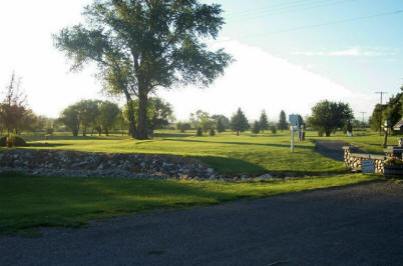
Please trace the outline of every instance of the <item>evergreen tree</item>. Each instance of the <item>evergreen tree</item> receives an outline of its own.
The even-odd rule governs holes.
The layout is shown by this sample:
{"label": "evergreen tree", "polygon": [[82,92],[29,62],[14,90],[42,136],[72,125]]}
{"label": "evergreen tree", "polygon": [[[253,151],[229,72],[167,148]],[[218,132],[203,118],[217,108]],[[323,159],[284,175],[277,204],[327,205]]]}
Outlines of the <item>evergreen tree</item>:
{"label": "evergreen tree", "polygon": [[217,122],[217,126],[216,124],[217,129],[218,130],[216,131],[220,133],[225,132],[226,129],[224,124],[222,120],[223,119],[218,119]]}
{"label": "evergreen tree", "polygon": [[246,117],[242,111],[240,107],[231,119],[231,126],[232,130],[236,132],[239,137],[240,132],[244,132],[245,130],[249,129],[250,126]]}
{"label": "evergreen tree", "polygon": [[286,117],[286,113],[282,110],[280,113],[279,121],[278,125],[278,129],[282,131],[282,130],[286,130],[288,129],[288,125]]}
{"label": "evergreen tree", "polygon": [[259,134],[261,130],[261,123],[257,121],[255,121],[252,128],[252,133],[257,134]]}
{"label": "evergreen tree", "polygon": [[265,111],[264,110],[262,111],[258,124],[259,122],[259,131],[261,130],[263,133],[264,131],[269,129],[269,124],[267,116]]}

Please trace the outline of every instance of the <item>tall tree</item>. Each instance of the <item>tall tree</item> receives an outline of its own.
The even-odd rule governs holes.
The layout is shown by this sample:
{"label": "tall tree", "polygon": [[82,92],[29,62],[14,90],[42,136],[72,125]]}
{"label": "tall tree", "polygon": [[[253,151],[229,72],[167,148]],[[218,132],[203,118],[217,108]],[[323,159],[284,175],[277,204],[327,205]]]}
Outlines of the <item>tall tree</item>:
{"label": "tall tree", "polygon": [[260,130],[264,132],[264,131],[269,129],[269,124],[266,112],[263,110],[260,116],[259,123],[258,121],[259,125],[259,132]]}
{"label": "tall tree", "polygon": [[[157,97],[152,97],[149,99],[149,103],[147,107],[147,120],[149,121],[148,126],[148,132],[152,132],[156,129],[160,129],[169,124],[170,120],[173,120],[173,112],[172,108],[170,104]],[[126,119],[129,119],[129,109],[131,108],[136,116],[140,110],[139,109],[140,104],[138,98],[137,100],[132,101],[130,105],[126,105],[124,109],[124,115]],[[136,128],[138,125],[138,121],[135,121]]]}
{"label": "tall tree", "polygon": [[331,136],[329,135],[337,130],[337,129],[344,128],[348,122],[354,118],[353,112],[349,105],[345,103],[341,103],[331,102],[326,100],[318,103],[312,108],[312,115],[309,119],[310,121],[310,125],[319,131],[319,135],[325,133],[326,136]]}
{"label": "tall tree", "polygon": [[288,129],[288,125],[287,121],[286,114],[282,109],[279,116],[278,129],[282,131],[285,130],[287,130]]}
{"label": "tall tree", "polygon": [[87,62],[92,61],[96,62],[108,89],[115,93],[120,93],[125,95],[127,103],[131,103],[133,95],[139,99],[138,125],[135,129],[133,112],[129,109],[132,130],[136,130],[136,139],[148,139],[147,110],[149,93],[160,88],[169,88],[181,84],[196,84],[202,86],[207,86],[219,76],[230,62],[232,58],[221,49],[216,51],[210,51],[203,41],[207,38],[216,38],[224,22],[221,15],[222,11],[221,6],[214,4],[202,4],[196,0],[183,1],[179,0],[151,1],[146,0],[98,0],[86,7],[84,14],[87,19],[86,24],[63,29],[55,38],[57,47],[74,60],[74,68],[81,67]]}
{"label": "tall tree", "polygon": [[239,136],[240,132],[243,132],[247,130],[250,126],[246,117],[240,107],[237,111],[233,116],[231,119],[231,127],[233,131],[235,131],[238,136]]}

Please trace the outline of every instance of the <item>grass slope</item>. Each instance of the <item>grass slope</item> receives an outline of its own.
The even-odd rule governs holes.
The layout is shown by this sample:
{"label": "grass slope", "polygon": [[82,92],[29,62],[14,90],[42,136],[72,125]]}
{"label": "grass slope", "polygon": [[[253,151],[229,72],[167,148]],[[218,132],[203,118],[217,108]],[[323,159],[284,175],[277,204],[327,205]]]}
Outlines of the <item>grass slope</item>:
{"label": "grass slope", "polygon": [[231,133],[226,133],[211,137],[207,136],[201,137],[196,137],[192,134],[181,134],[174,131],[165,131],[156,135],[155,139],[146,141],[136,141],[129,138],[120,136],[102,137],[83,137],[75,138],[64,136],[55,136],[46,141],[37,141],[31,142],[34,149],[53,149],[74,150],[92,152],[125,153],[138,153],[171,154],[201,158],[205,162],[220,172],[231,174],[245,173],[258,175],[265,172],[286,174],[291,172],[295,174],[307,174],[340,173],[345,171],[343,163],[322,156],[314,150],[314,143],[309,140],[298,144],[294,153],[290,153],[288,132],[276,134],[262,134],[258,135],[248,134],[237,136]]}
{"label": "grass slope", "polygon": [[14,232],[44,226],[79,226],[92,219],[103,218],[161,208],[177,208],[196,205],[208,205],[246,197],[253,198],[264,197],[278,194],[331,187],[349,185],[374,180],[378,177],[357,175],[344,175],[320,178],[311,178],[282,181],[260,182],[242,182],[196,181],[154,180],[89,179],[38,177],[4,176],[0,177],[0,233]]}

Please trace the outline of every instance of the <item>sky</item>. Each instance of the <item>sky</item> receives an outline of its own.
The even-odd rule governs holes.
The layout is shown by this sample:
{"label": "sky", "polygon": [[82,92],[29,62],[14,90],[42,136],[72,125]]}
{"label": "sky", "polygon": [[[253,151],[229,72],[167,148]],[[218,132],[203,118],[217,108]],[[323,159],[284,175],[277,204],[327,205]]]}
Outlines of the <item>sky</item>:
{"label": "sky", "polygon": [[[169,90],[160,89],[157,94],[173,105],[177,120],[187,120],[191,112],[201,109],[213,114],[219,113],[229,116],[240,106],[250,119],[256,119],[262,110],[266,110],[271,120],[277,120],[280,109],[290,113],[298,113],[304,116],[309,114],[313,104],[324,99],[349,102],[358,118],[362,118],[362,111],[368,117],[376,103],[380,101],[377,91],[386,91],[388,96],[398,92],[403,80],[403,1],[397,0],[204,0],[205,3],[217,3],[222,5],[226,23],[217,40],[209,42],[211,49],[225,48],[236,60],[228,67],[224,75],[220,77],[208,88],[180,87]],[[0,88],[5,88],[13,71],[21,77],[22,87],[28,96],[28,104],[38,114],[55,117],[67,106],[79,100],[92,98],[109,99],[102,93],[101,82],[95,77],[96,69],[90,66],[78,73],[69,71],[69,60],[53,47],[52,34],[57,33],[61,28],[79,23],[82,19],[81,13],[84,7],[90,0],[15,0],[0,2]]]}

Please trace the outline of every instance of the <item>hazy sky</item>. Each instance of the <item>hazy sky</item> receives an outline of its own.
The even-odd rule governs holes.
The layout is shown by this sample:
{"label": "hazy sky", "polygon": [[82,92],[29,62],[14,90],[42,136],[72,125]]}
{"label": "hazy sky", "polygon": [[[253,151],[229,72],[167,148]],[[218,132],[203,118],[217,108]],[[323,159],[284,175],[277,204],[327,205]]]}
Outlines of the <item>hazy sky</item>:
{"label": "hazy sky", "polygon": [[[218,40],[210,45],[215,48],[223,47],[235,57],[236,62],[228,68],[225,75],[217,80],[211,87],[203,90],[192,88],[177,88],[171,91],[162,91],[158,94],[174,105],[176,116],[180,119],[187,119],[190,112],[201,109],[214,113],[232,114],[237,107],[242,107],[250,118],[256,118],[262,109],[266,110],[272,119],[276,119],[281,109],[306,115],[314,103],[321,99],[343,100],[349,102],[360,119],[359,112],[366,111],[368,116],[379,97],[373,92],[381,90],[396,94],[403,81],[403,26],[403,1],[399,0],[251,0],[218,0],[209,2],[220,3],[225,11],[226,24]],[[96,70],[89,68],[80,73],[70,73],[67,58],[53,48],[51,34],[66,26],[78,23],[81,19],[82,7],[91,1],[75,0],[15,0],[0,2],[0,86],[5,87],[13,70],[22,78],[22,86],[28,94],[29,104],[37,113],[56,117],[63,108],[77,100],[89,98],[105,98],[101,92],[100,84],[94,76]]]}

